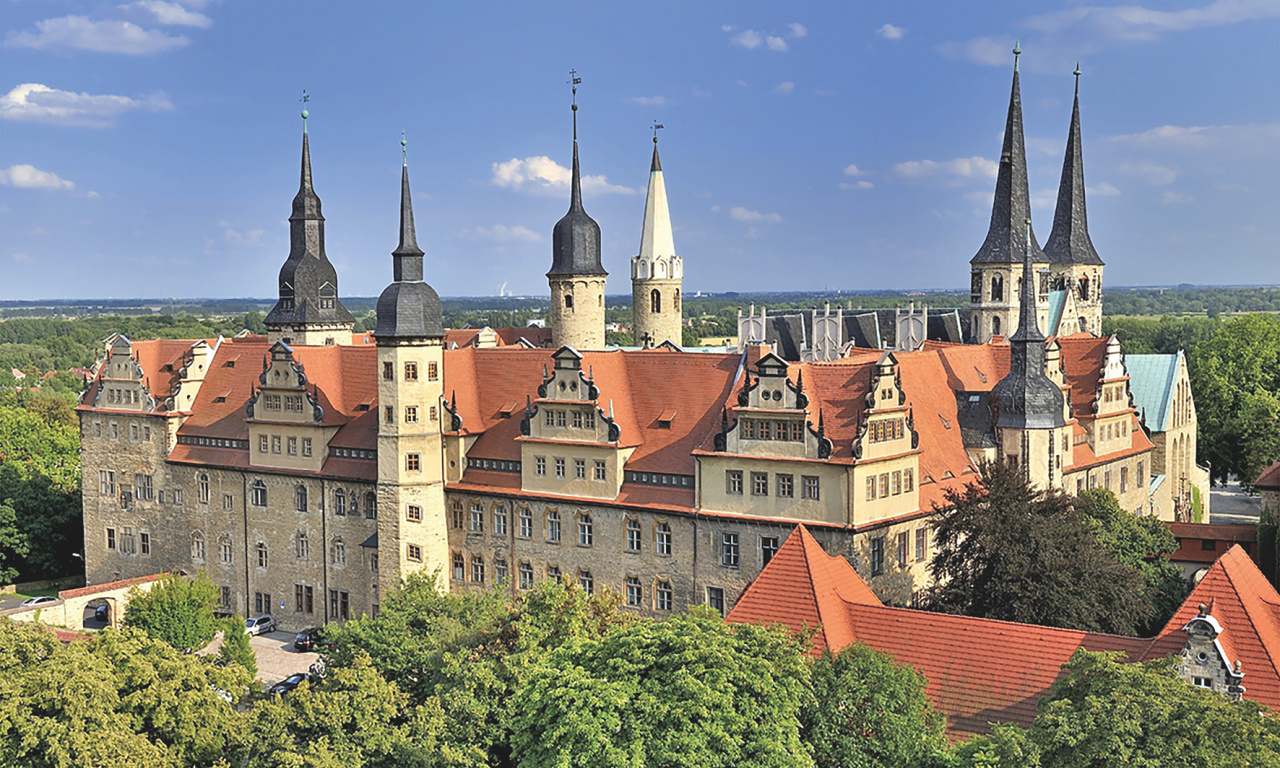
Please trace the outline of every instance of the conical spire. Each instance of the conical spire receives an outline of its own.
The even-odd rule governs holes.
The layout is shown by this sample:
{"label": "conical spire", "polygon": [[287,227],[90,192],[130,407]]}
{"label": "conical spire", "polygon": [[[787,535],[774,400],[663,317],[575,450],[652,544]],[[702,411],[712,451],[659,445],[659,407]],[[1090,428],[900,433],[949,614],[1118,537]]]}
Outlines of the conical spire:
{"label": "conical spire", "polygon": [[410,189],[407,161],[402,167],[401,201],[400,210],[400,234],[398,246],[393,252],[395,280],[399,282],[408,281],[420,281],[423,277],[423,252],[417,245]]}
{"label": "conical spire", "polygon": [[[972,259],[970,263],[1017,263],[1020,257],[1023,223],[1030,219],[1030,208],[1017,57],[1021,52],[1020,47],[1015,47],[1015,66],[1009,105],[989,230],[985,241]],[[1033,263],[1041,263],[1046,261],[1032,232],[1031,241]]]}
{"label": "conical spire", "polygon": [[1074,74],[1076,79],[1074,103],[1052,230],[1043,250],[1050,262],[1056,264],[1074,263],[1078,264],[1099,265],[1103,264],[1092,243],[1087,228],[1085,189],[1083,174],[1082,147],[1079,108],[1079,78],[1081,74],[1078,63]]}
{"label": "conical spire", "polygon": [[674,242],[664,178],[660,163],[656,138],[655,141],[642,230],[642,238],[638,255],[642,259],[666,258],[675,255]]}
{"label": "conical spire", "polygon": [[324,221],[321,212],[321,203],[313,188],[311,164],[309,148],[309,136],[304,128],[300,181],[300,188],[293,201],[291,221],[314,220]]}
{"label": "conical spire", "polygon": [[1032,260],[1033,244],[1030,219],[1026,219],[1023,252],[1023,273],[1020,301],[1019,327],[1010,340],[1010,370],[993,388],[998,413],[997,426],[1003,428],[1044,429],[1064,426],[1062,392],[1045,374],[1045,337],[1039,328],[1035,304],[1035,277]]}
{"label": "conical spire", "polygon": [[[392,254],[394,281],[381,294],[376,306],[377,325],[374,334],[377,339],[443,337],[442,309],[438,295],[432,287],[423,281],[423,252],[417,244],[412,205],[406,154],[402,166],[399,242]],[[402,149],[406,143],[402,136]]]}
{"label": "conical spire", "polygon": [[607,275],[601,263],[600,226],[585,211],[582,203],[576,115],[578,108],[576,104],[576,86],[579,79],[574,73],[574,102],[571,107],[573,116],[573,154],[571,178],[571,198],[568,213],[558,221],[553,230],[553,264],[546,276],[567,275]]}

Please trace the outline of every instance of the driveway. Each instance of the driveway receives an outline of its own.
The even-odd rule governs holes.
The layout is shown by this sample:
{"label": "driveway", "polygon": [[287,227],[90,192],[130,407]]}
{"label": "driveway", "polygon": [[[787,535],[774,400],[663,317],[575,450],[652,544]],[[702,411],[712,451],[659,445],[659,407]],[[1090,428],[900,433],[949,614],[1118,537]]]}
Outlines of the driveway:
{"label": "driveway", "polygon": [[[250,643],[255,655],[258,668],[258,680],[268,686],[280,681],[292,674],[308,672],[310,665],[318,660],[320,654],[313,652],[298,652],[293,647],[294,633],[279,631],[252,637]],[[199,653],[203,655],[217,652],[221,645],[221,635]]]}
{"label": "driveway", "polygon": [[1217,524],[1256,525],[1260,516],[1261,502],[1259,497],[1249,495],[1241,491],[1238,482],[1232,482],[1211,488],[1211,501],[1210,512],[1211,522]]}

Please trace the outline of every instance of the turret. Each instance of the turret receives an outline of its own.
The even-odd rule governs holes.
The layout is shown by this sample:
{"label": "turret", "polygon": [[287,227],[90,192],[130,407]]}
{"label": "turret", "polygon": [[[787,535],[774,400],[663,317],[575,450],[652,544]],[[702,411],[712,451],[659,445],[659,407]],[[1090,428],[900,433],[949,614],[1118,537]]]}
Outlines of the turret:
{"label": "turret", "polygon": [[324,247],[324,218],[321,212],[321,202],[313,188],[308,135],[305,122],[310,114],[304,109],[302,113],[304,125],[300,188],[293,201],[290,222],[290,253],[279,274],[279,300],[265,318],[270,342],[282,341],[291,345],[334,344],[350,344],[354,319],[338,297],[338,280],[335,268],[328,260]]}
{"label": "turret", "polygon": [[631,261],[633,290],[633,333],[636,344],[645,347],[656,346],[668,341],[679,346],[682,340],[682,321],[681,294],[683,270],[682,259],[676,255],[664,179],[657,146],[657,129],[662,126],[655,126],[654,145],[639,253]]}

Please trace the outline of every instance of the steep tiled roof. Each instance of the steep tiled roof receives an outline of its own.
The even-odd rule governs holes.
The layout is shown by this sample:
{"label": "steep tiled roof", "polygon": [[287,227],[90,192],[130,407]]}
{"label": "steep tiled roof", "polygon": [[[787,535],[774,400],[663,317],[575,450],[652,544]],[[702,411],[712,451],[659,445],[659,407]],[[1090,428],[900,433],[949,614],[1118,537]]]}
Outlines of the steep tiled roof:
{"label": "steep tiled roof", "polygon": [[166,573],[159,573],[150,575],[108,582],[59,592],[59,598],[65,600],[129,587],[139,584],[151,582],[164,577]]}
{"label": "steep tiled roof", "polygon": [[[184,356],[199,340],[155,339],[157,340],[131,341],[131,351],[143,372],[143,381],[151,395],[157,402],[157,412],[164,412],[164,403],[170,392],[171,386],[176,383]],[[95,380],[91,384],[82,402],[88,404],[93,403],[101,380]],[[212,347],[218,344],[218,340],[204,340]]]}
{"label": "steep tiled roof", "polygon": [[1158,658],[1177,652],[1183,647],[1185,636],[1180,630],[1198,613],[1198,606],[1205,605],[1223,629],[1219,639],[1231,663],[1240,660],[1244,674],[1245,697],[1280,711],[1280,595],[1239,545],[1235,545],[1217,560],[1151,644],[1144,659]]}
{"label": "steep tiled roof", "polygon": [[1163,432],[1168,430],[1176,378],[1182,356],[1180,352],[1172,354],[1125,355],[1125,366],[1130,378],[1129,386],[1134,398],[1135,405],[1143,416],[1146,427],[1154,432]]}
{"label": "steep tiled roof", "polygon": [[1276,460],[1257,478],[1253,484],[1255,489],[1270,490],[1280,490],[1280,460]]}
{"label": "steep tiled roof", "polygon": [[1093,407],[1097,388],[1104,368],[1108,339],[1093,337],[1081,334],[1056,337],[1061,349],[1061,359],[1069,387],[1072,412],[1076,418],[1093,418]]}
{"label": "steep tiled roof", "polygon": [[1157,639],[1134,638],[882,606],[845,559],[828,556],[800,525],[744,594],[727,617],[730,622],[779,623],[795,630],[819,627],[813,652],[829,647],[835,653],[858,640],[918,669],[926,678],[926,693],[947,718],[949,735],[954,739],[988,731],[992,721],[1029,725],[1036,715],[1038,702],[1048,695],[1064,664],[1077,649],[1124,652],[1131,661],[1163,657],[1181,650],[1186,637],[1179,631],[1195,613],[1198,602],[1212,602],[1211,613],[1224,626],[1223,642],[1231,660],[1242,659],[1248,698],[1275,708],[1280,697],[1276,661],[1280,653],[1280,598],[1239,548],[1234,548],[1215,565]]}

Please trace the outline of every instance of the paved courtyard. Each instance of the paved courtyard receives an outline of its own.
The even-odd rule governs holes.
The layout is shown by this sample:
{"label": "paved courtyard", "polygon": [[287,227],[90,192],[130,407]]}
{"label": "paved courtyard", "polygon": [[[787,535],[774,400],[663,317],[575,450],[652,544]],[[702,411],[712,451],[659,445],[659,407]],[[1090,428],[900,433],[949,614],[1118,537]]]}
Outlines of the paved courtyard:
{"label": "paved courtyard", "polygon": [[[318,660],[319,654],[312,652],[298,652],[293,647],[294,633],[278,631],[251,638],[251,646],[254,652],[258,668],[258,680],[268,686],[280,681],[292,674],[308,672],[310,665]],[[221,635],[209,645],[197,653],[202,655],[216,653],[222,644]]]}
{"label": "paved courtyard", "polygon": [[1251,496],[1241,491],[1238,483],[1233,482],[1218,486],[1214,486],[1211,490],[1210,522],[1217,524],[1256,525],[1260,517],[1261,501],[1258,496]]}

